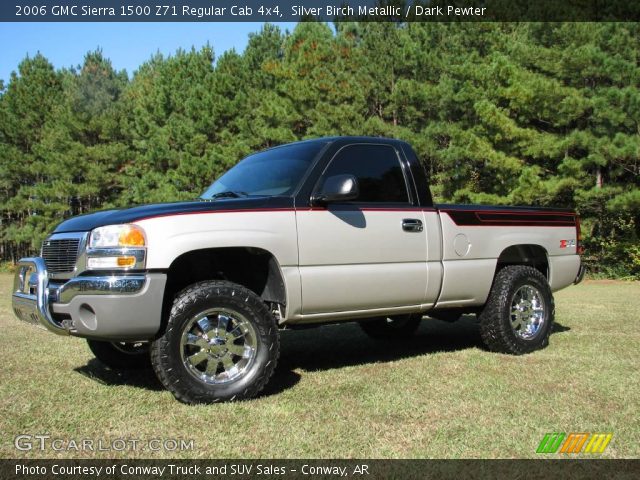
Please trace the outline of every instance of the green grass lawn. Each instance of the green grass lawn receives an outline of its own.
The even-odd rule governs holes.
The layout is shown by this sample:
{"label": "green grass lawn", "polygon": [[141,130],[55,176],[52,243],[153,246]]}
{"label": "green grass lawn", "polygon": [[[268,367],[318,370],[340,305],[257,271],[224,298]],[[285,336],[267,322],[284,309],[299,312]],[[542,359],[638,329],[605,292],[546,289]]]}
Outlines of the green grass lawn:
{"label": "green grass lawn", "polygon": [[[425,319],[417,336],[402,344],[383,344],[368,339],[356,325],[329,326],[316,329],[283,332],[281,360],[273,380],[262,397],[244,402],[206,406],[188,406],[179,403],[156,382],[153,372],[115,373],[96,363],[82,339],[59,337],[17,321],[10,310],[10,275],[2,274],[0,278],[0,348],[2,363],[0,374],[0,456],[7,458],[40,457],[89,457],[316,458],[461,458],[505,458],[536,457],[535,450],[546,432],[614,432],[614,436],[603,457],[638,457],[640,453],[640,391],[639,358],[640,283],[592,281],[556,294],[557,326],[547,349],[520,358],[483,351],[477,328],[471,317],[454,324]],[[182,452],[141,450],[120,452],[18,452],[12,446],[18,434],[44,434],[67,439],[134,439],[144,441],[160,438],[193,440],[194,449]]]}

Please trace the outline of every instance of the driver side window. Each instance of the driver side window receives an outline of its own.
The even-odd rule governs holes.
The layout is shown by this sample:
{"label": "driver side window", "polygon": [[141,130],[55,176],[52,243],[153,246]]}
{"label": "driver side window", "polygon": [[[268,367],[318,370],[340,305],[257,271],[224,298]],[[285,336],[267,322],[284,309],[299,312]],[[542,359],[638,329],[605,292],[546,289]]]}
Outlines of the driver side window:
{"label": "driver side window", "polygon": [[345,147],[338,152],[325,171],[324,176],[326,178],[336,175],[347,174],[352,175],[358,180],[360,195],[353,201],[359,203],[409,203],[407,188],[400,161],[394,148],[387,145],[359,144]]}

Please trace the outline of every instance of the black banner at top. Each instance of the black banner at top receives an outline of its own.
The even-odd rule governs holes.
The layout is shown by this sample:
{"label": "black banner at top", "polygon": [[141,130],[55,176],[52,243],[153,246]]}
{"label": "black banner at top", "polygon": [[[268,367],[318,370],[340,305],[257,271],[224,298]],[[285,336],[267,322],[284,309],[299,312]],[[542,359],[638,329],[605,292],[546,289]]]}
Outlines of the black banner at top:
{"label": "black banner at top", "polygon": [[525,21],[548,22],[597,22],[601,21],[618,22],[636,22],[640,20],[640,2],[624,0],[272,0],[5,0],[0,3],[0,21],[6,22],[247,22],[348,21],[383,21],[406,22],[432,21],[443,22],[508,22]]}

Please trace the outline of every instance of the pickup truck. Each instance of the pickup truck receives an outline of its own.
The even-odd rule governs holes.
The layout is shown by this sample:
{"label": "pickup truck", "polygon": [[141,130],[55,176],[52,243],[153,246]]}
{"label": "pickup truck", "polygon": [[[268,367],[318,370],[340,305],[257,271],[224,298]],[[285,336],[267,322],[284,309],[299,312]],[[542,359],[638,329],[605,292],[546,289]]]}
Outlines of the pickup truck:
{"label": "pickup truck", "polygon": [[384,342],[413,335],[424,316],[452,321],[464,314],[476,314],[483,342],[490,351],[521,355],[547,346],[554,319],[553,292],[580,281],[585,273],[580,260],[580,228],[578,215],[567,209],[433,204],[424,169],[409,144],[393,139],[358,137],[333,137],[296,142],[252,154],[221,176],[195,201],[145,205],[78,216],[63,221],[43,243],[40,257],[22,259],[18,263],[12,296],[14,312],[19,319],[41,325],[58,334],[84,337],[97,358],[111,368],[135,368],[150,363],[162,384],[181,402],[206,403],[247,398],[258,395],[273,374],[279,355],[279,329],[351,321],[358,321],[365,333]]}

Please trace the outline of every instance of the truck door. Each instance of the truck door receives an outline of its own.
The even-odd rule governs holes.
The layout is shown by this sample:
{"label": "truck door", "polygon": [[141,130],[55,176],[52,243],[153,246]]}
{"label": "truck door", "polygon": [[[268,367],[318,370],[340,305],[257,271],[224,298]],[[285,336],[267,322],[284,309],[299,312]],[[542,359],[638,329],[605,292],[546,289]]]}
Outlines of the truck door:
{"label": "truck door", "polygon": [[427,246],[424,214],[421,208],[413,205],[407,184],[408,174],[403,166],[400,154],[391,144],[366,144],[345,145],[331,158],[317,185],[329,177],[342,174],[352,174],[358,181],[360,194],[354,201],[296,210],[302,295],[302,314],[316,314],[419,305],[424,302],[427,283]]}

